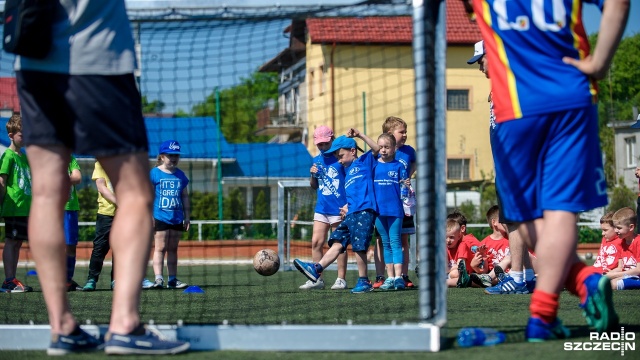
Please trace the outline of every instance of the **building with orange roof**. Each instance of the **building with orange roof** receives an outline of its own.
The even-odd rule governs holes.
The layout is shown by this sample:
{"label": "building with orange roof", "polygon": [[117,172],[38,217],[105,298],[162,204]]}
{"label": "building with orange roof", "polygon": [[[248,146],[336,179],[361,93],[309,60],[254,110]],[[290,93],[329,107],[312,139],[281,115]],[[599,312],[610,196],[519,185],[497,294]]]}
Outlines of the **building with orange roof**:
{"label": "building with orange roof", "polygon": [[[373,16],[367,17],[313,18],[295,20],[284,30],[290,39],[290,46],[261,67],[260,71],[278,71],[281,75],[279,107],[259,114],[259,134],[280,135],[282,141],[302,141],[313,155],[317,153],[311,137],[316,126],[325,125],[332,127],[337,135],[345,133],[350,127],[356,127],[374,139],[382,132],[382,124],[387,116],[398,116],[408,123],[408,144],[415,147],[415,82],[412,43],[412,18],[408,16]],[[447,109],[447,181],[453,183],[492,180],[493,162],[489,141],[489,82],[476,66],[467,65],[466,61],[473,55],[473,45],[482,38],[478,27],[466,14],[460,1],[447,0],[447,61],[446,65]]]}

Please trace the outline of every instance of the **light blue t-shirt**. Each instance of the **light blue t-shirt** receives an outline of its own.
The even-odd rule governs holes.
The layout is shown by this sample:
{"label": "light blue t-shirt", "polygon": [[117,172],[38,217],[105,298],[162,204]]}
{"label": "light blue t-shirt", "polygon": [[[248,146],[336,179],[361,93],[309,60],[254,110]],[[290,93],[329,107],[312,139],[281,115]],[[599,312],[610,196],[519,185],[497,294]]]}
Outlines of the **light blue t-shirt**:
{"label": "light blue t-shirt", "polygon": [[351,165],[345,169],[345,190],[347,198],[348,208],[348,213],[352,213],[368,209],[377,212],[377,206],[373,186],[373,181],[374,169],[377,163],[377,161],[370,150],[357,159],[353,161]]}
{"label": "light blue t-shirt", "polygon": [[404,145],[399,148],[396,151],[395,159],[399,161],[399,162],[403,164],[407,172],[411,171],[411,167],[416,161],[416,153],[414,148],[408,145]]}
{"label": "light blue t-shirt", "polygon": [[402,163],[397,160],[389,162],[377,162],[374,173],[374,192],[378,208],[378,212],[380,216],[404,217],[404,211],[402,202],[400,198],[400,180],[407,178],[407,171]]}
{"label": "light blue t-shirt", "polygon": [[321,154],[313,158],[314,164],[322,163],[322,177],[318,179],[317,200],[315,211],[317,213],[329,216],[336,216],[340,215],[340,208],[344,206],[347,202],[344,186],[345,178],[345,169],[332,154],[328,156]]}
{"label": "light blue t-shirt", "polygon": [[178,168],[173,174],[166,173],[156,167],[150,171],[151,182],[154,188],[155,195],[154,204],[154,218],[163,222],[175,225],[181,224],[184,220],[183,206],[182,201],[182,193],[189,181],[185,174]]}

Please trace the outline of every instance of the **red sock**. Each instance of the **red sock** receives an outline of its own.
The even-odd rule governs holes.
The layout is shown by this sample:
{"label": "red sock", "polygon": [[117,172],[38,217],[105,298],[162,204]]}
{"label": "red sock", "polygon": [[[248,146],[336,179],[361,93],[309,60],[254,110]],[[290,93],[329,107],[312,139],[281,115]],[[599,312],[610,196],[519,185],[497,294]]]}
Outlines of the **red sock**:
{"label": "red sock", "polygon": [[536,289],[533,294],[531,298],[531,302],[530,307],[531,316],[538,318],[549,324],[555,321],[557,317],[559,295],[547,293]]}
{"label": "red sock", "polygon": [[581,262],[576,262],[571,268],[565,282],[565,288],[573,294],[579,297],[583,304],[586,300],[587,294],[587,290],[584,282],[587,277],[595,273],[598,273],[598,271],[595,267],[587,265]]}

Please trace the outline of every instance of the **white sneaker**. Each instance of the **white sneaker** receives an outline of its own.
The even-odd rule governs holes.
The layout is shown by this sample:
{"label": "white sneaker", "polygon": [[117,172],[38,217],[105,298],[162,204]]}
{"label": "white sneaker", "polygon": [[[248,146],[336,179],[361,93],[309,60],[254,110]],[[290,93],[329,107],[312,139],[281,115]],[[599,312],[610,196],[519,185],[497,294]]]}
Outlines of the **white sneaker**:
{"label": "white sneaker", "polygon": [[340,290],[345,289],[347,288],[347,284],[345,280],[341,278],[337,278],[334,284],[331,288],[333,290]]}
{"label": "white sneaker", "polygon": [[299,289],[308,290],[319,290],[324,289],[324,282],[322,279],[318,279],[318,281],[314,283],[310,280],[309,280],[304,284],[299,287]]}

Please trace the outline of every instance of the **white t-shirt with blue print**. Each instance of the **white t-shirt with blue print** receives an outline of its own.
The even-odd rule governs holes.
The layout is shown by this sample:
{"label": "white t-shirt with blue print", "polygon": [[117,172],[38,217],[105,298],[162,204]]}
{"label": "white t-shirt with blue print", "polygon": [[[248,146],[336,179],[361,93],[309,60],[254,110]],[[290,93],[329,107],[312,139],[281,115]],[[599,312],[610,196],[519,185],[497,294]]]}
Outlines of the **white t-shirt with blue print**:
{"label": "white t-shirt with blue print", "polygon": [[345,169],[345,190],[347,198],[348,208],[348,214],[368,209],[377,212],[377,206],[373,186],[373,174],[377,161],[370,150],[357,159],[353,161],[351,165]]}
{"label": "white t-shirt with blue print", "polygon": [[184,220],[184,216],[182,200],[182,192],[188,186],[189,181],[184,172],[177,168],[173,174],[166,173],[156,167],[150,171],[151,182],[154,188],[155,195],[154,204],[154,218],[166,223],[175,225],[182,224]]}
{"label": "white t-shirt with blue print", "polygon": [[317,200],[315,208],[315,212],[321,214],[329,216],[336,216],[340,215],[340,208],[347,204],[347,199],[344,187],[345,179],[345,169],[338,161],[336,157],[331,154],[328,156],[321,154],[313,158],[314,164],[322,164],[322,176],[318,179]]}

